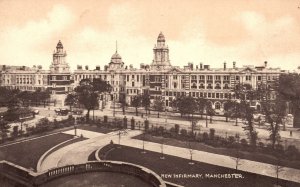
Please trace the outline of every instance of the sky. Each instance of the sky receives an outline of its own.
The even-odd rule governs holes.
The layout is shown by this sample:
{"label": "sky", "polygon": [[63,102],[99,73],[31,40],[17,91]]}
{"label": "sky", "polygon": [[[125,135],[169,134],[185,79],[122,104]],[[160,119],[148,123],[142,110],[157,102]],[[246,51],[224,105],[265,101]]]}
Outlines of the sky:
{"label": "sky", "polygon": [[25,65],[31,67],[35,65],[42,65],[44,69],[48,69],[52,61],[52,54],[59,40],[61,40],[68,55],[67,61],[73,70],[77,65],[88,66],[93,70],[97,64],[102,67],[110,62],[110,58],[116,52],[116,40],[118,44],[118,52],[127,66],[131,64],[138,68],[140,63],[149,64],[153,61],[153,49],[159,33],[163,32],[166,38],[166,42],[169,47],[171,64],[175,66],[183,66],[192,61],[196,65],[201,62],[216,67],[222,67],[225,61],[230,68],[235,60],[238,66],[248,65],[261,66],[267,60],[270,67],[292,70],[300,66],[300,0],[189,0],[183,1],[177,0],[56,0],[0,0],[0,64],[15,65]]}

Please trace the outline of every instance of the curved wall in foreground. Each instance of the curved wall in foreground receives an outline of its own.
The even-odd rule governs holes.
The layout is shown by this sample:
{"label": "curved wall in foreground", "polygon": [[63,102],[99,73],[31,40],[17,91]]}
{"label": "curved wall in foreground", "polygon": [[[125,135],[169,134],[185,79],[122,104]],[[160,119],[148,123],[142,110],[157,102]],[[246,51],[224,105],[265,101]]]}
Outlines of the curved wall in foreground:
{"label": "curved wall in foreground", "polygon": [[6,161],[0,161],[0,174],[5,177],[11,180],[15,183],[20,184],[27,186],[38,186],[61,177],[73,175],[82,173],[95,172],[112,172],[126,174],[137,177],[150,185],[154,187],[166,187],[166,183],[154,172],[144,167],[137,165],[129,163],[116,161],[93,161],[82,164],[66,166],[52,169],[41,173],[36,173],[25,168],[16,165]]}

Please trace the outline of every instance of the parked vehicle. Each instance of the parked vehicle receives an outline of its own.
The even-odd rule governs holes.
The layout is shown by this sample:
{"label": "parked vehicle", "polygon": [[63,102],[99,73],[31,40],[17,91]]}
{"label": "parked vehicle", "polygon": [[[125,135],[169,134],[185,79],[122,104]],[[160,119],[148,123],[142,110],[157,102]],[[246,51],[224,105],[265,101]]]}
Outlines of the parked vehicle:
{"label": "parked vehicle", "polygon": [[68,109],[62,109],[58,108],[60,109],[55,109],[55,113],[58,115],[64,116],[68,115],[69,111]]}

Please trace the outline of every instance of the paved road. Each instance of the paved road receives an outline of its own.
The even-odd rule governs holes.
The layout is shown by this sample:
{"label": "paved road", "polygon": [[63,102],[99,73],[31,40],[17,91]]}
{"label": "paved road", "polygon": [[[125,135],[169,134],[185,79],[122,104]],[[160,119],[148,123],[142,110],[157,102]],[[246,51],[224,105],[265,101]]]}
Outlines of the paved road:
{"label": "paved road", "polygon": [[[116,143],[118,140],[117,132],[112,132],[114,133],[99,136],[91,139],[80,142],[78,142],[60,149],[53,153],[45,159],[45,161],[42,165],[42,171],[55,167],[60,166],[83,163],[87,161],[90,154],[95,150],[107,144],[112,140]],[[235,169],[235,159],[229,156],[221,155],[200,151],[193,150],[193,158],[194,160],[206,163]],[[274,165],[258,162],[243,159],[240,161],[241,165],[239,167],[240,170],[259,174],[267,176],[276,177],[275,166]],[[279,178],[296,182],[300,183],[300,170],[291,168],[283,167],[279,175]],[[190,157],[188,149],[168,145],[164,145],[164,154],[171,155],[187,159]],[[121,144],[137,148],[142,148],[142,141],[130,138],[141,133],[141,131],[135,130],[133,131],[129,131],[128,135],[124,136],[121,140]],[[157,152],[161,152],[161,145],[156,143],[150,142],[145,142],[145,149],[151,151]]]}

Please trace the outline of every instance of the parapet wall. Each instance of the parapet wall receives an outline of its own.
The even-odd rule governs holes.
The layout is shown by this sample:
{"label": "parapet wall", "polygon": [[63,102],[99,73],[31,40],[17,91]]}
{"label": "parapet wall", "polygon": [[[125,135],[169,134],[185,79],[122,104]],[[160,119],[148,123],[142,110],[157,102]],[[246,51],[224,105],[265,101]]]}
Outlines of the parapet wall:
{"label": "parapet wall", "polygon": [[154,187],[166,187],[165,182],[155,173],[147,168],[129,163],[116,161],[95,161],[89,162],[82,164],[66,166],[52,169],[44,172],[36,173],[32,171],[22,167],[16,165],[6,161],[0,161],[0,174],[8,179],[12,180],[16,183],[21,184],[27,186],[38,186],[47,182],[55,179],[61,177],[77,174],[91,172],[113,172],[126,174],[135,176]]}

